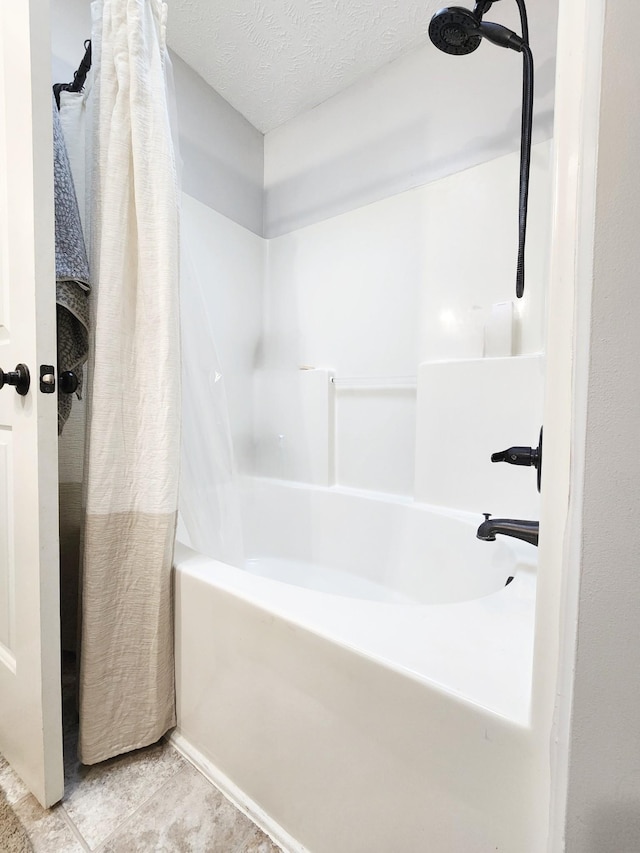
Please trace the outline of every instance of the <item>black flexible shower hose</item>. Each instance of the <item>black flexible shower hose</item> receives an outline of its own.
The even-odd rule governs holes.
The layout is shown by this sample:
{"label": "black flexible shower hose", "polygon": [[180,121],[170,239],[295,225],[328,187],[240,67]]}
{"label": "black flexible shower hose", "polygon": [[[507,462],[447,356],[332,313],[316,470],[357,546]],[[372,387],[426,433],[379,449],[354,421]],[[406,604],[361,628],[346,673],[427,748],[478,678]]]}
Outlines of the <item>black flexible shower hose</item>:
{"label": "black flexible shower hose", "polygon": [[525,253],[531,156],[533,123],[534,79],[534,66],[533,57],[529,44],[529,35],[527,15],[524,0],[516,0],[520,14],[523,42],[523,85],[522,108],[519,205],[519,241],[516,280],[516,298],[521,298],[524,292],[525,278]]}
{"label": "black flexible shower hose", "polygon": [[519,222],[519,242],[516,281],[516,292],[517,298],[521,298],[524,292],[525,276],[525,253],[528,207],[528,202],[531,156],[532,140],[533,108],[533,82],[534,70],[533,57],[530,49],[527,45],[523,50],[524,66],[523,72],[524,78],[524,84],[522,114],[520,179]]}

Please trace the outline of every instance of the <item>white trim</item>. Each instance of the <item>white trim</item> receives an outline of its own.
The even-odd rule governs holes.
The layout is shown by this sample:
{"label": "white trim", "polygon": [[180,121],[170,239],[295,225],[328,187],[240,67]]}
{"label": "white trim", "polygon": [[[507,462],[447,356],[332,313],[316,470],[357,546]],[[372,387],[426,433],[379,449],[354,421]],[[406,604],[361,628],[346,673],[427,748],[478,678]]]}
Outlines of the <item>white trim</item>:
{"label": "white trim", "polygon": [[[604,29],[606,3],[584,5],[583,0],[562,0],[560,7],[557,65],[555,137],[556,145],[555,180],[556,191],[548,320],[548,363],[545,421],[545,464],[552,477],[542,504],[541,527],[551,532],[546,542],[541,540],[540,575],[546,576],[546,595],[539,600],[536,656],[540,667],[549,666],[549,678],[556,676],[555,685],[541,675],[550,707],[540,715],[550,727],[550,764],[549,827],[546,850],[555,853],[565,849],[573,695],[579,608],[588,394],[590,363],[591,311],[594,270],[594,248]],[[548,635],[539,645],[538,638],[557,618],[558,632],[556,639]]]}
{"label": "white trim", "polygon": [[254,801],[239,788],[214,764],[208,759],[196,748],[176,728],[167,738],[176,750],[187,760],[236,807],[265,833],[272,841],[286,853],[311,853],[303,845],[298,842],[276,822]]}
{"label": "white trim", "polygon": [[5,645],[0,642],[0,664],[6,666],[9,671],[14,675],[16,674],[16,660],[14,655]]}

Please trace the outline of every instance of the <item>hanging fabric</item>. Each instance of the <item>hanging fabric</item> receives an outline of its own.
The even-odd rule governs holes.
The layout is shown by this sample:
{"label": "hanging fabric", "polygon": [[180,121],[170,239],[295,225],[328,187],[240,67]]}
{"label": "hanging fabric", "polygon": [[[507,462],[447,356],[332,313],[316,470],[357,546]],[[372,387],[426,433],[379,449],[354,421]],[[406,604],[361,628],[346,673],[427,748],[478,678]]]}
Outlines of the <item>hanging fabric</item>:
{"label": "hanging fabric", "polygon": [[56,310],[57,317],[58,409],[58,433],[61,434],[71,411],[72,394],[62,392],[60,377],[64,372],[71,371],[78,381],[76,392],[78,399],[82,399],[83,369],[88,355],[89,302],[88,297],[90,290],[89,269],[78,203],[63,131],[55,102],[53,108],[54,195],[55,203]]}
{"label": "hanging fabric", "polygon": [[87,172],[91,167],[91,159],[88,152],[87,137],[88,115],[90,110],[91,96],[91,80],[89,80],[81,92],[61,91],[60,98],[59,118],[63,132],[72,175],[74,183],[82,227],[86,239],[88,235],[87,198]]}
{"label": "hanging fabric", "polygon": [[[58,449],[59,511],[61,622],[61,641],[63,650],[76,653],[78,633],[77,627],[80,535],[82,515],[81,503],[83,473],[85,422],[85,399],[74,398],[70,414],[66,410],[71,404],[71,396],[59,392],[58,409],[59,429],[64,423],[64,430],[59,438]],[[85,119],[89,86],[80,93],[65,91],[60,92],[60,110],[54,110],[54,153],[59,149],[57,122],[62,130],[71,177],[75,190],[80,225],[75,227],[86,235],[85,194]],[[75,300],[80,299],[82,312],[58,322],[58,375],[62,367],[73,370],[74,358],[67,358],[76,344],[81,343],[84,355],[88,342],[77,324],[88,326],[88,293],[82,285],[65,279],[57,282],[58,314],[74,309]],[[65,266],[82,279],[82,265],[88,269],[88,262],[79,265],[72,254],[63,265],[56,263],[59,278]],[[81,333],[68,337],[65,345],[65,329]],[[62,254],[64,259],[64,240],[56,257]],[[56,171],[55,180],[56,187],[60,180]],[[56,214],[56,233],[60,230]],[[56,246],[60,242],[56,234]],[[72,349],[67,346],[70,340]]]}
{"label": "hanging fabric", "polygon": [[90,257],[93,282],[91,380],[88,394],[81,608],[80,721],[79,755],[82,762],[89,765],[158,740],[175,722],[171,572],[177,509],[180,444],[180,400],[178,191],[165,79],[167,5],[159,0],[93,0],[92,9],[94,19],[93,164]]}

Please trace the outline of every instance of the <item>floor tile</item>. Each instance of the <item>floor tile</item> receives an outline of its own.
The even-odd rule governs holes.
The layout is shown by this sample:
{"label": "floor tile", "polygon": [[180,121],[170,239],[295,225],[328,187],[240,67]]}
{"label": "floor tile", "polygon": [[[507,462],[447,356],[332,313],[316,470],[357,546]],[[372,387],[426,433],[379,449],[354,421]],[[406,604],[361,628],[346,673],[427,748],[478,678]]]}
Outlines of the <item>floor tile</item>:
{"label": "floor tile", "polygon": [[65,762],[65,796],[62,806],[92,850],[99,846],[115,829],[129,818],[146,800],[152,796],[173,776],[186,766],[186,761],[167,743],[161,740],[158,744],[91,766],[81,765],[75,757],[75,751],[70,753]]}
{"label": "floor tile", "polygon": [[30,793],[13,806],[14,810],[25,829],[33,847],[34,853],[85,853],[85,849],[75,837],[72,831],[65,821],[60,806],[48,810],[44,809]]}
{"label": "floor tile", "polygon": [[253,830],[246,839],[244,839],[240,846],[234,850],[234,853],[281,853],[281,849],[274,844],[256,825]]}
{"label": "floor tile", "polygon": [[0,786],[28,832],[36,853],[78,853],[97,850],[101,853],[249,853],[280,853],[279,849],[168,743],[162,741],[150,747],[89,767],[80,764],[77,758],[78,727],[75,706],[75,669],[68,660],[63,675],[63,728],[65,783],[65,796],[63,803],[50,810],[43,810],[5,760],[0,755]]}
{"label": "floor tile", "polygon": [[4,792],[8,802],[11,806],[28,794],[28,790],[21,780],[4,758],[0,754],[0,787]]}
{"label": "floor tile", "polygon": [[[168,782],[161,790],[136,813],[127,826],[110,838],[105,846],[105,853],[130,853],[134,851],[153,851],[157,853],[232,853],[245,849],[244,845],[255,838],[255,826],[197,771],[189,764]],[[253,846],[254,853],[269,853],[269,847],[263,849]]]}

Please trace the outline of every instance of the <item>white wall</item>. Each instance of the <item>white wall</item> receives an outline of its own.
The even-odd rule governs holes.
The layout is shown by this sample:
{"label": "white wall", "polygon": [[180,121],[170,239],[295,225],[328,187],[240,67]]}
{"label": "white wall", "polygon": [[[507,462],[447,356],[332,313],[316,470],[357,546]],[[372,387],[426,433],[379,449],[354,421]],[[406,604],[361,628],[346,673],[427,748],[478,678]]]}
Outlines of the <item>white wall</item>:
{"label": "white wall", "polygon": [[67,83],[72,81],[73,75],[84,55],[84,41],[91,38],[91,7],[90,0],[51,0],[51,32],[52,54],[52,83]]}
{"label": "white wall", "polygon": [[[452,359],[483,359],[484,327],[495,303],[513,300],[517,229],[518,154],[511,154],[415,189],[354,210],[271,240],[268,246],[264,338],[257,381],[259,400],[256,425],[257,471],[263,475],[309,480],[311,460],[321,451],[303,428],[310,397],[302,398],[300,382],[306,387],[311,378],[301,367],[320,368],[342,379],[365,377],[383,386],[399,377],[412,377],[414,387],[332,388],[333,405],[326,409],[331,448],[325,480],[343,485],[410,496],[415,493],[416,397],[427,392],[416,380],[420,363]],[[540,352],[544,345],[543,320],[549,251],[551,143],[540,143],[533,151],[527,295],[516,307],[513,355]],[[535,445],[541,420],[541,381],[529,388],[524,373],[520,384],[503,389],[505,413],[488,410],[470,413],[469,421],[452,423],[444,428],[465,442],[471,455],[482,424],[474,437],[473,419],[496,422],[496,442]],[[518,394],[524,395],[521,410],[536,411],[524,436],[518,432],[523,423],[515,418],[509,442],[509,409],[518,409]],[[513,490],[535,494],[534,478],[510,469]],[[461,491],[458,505],[477,509],[477,489],[466,498]],[[418,494],[443,494],[443,490],[430,491],[422,479]],[[513,503],[533,510],[535,501]],[[525,405],[530,398],[537,406]]]}
{"label": "white wall", "polygon": [[[268,364],[275,365],[293,361],[302,365],[331,366],[342,376],[414,374],[419,362],[438,359],[483,357],[483,329],[493,303],[515,299],[515,263],[517,252],[518,156],[512,154],[269,241],[267,324]],[[525,297],[517,302],[517,353],[535,352],[542,349],[550,219],[550,143],[535,145],[532,160],[530,227],[527,249],[527,285]]]}
{"label": "white wall", "polygon": [[[486,43],[468,57],[451,57],[439,51],[425,38],[425,45],[358,82],[326,102],[286,123],[265,136],[265,236],[274,237],[440,178],[519,149],[521,86],[521,56]],[[538,0],[528,4],[532,44],[536,65],[536,102],[535,141],[548,139],[552,134],[557,14],[558,0]],[[487,17],[519,30],[516,3],[497,3]]]}
{"label": "white wall", "polygon": [[[578,410],[575,427],[581,434],[573,449],[584,461],[581,501],[572,520],[572,533],[581,535],[579,575],[568,580],[578,602],[569,601],[570,615],[577,615],[577,633],[565,648],[574,666],[570,740],[562,746],[568,753],[568,784],[565,830],[566,853],[620,853],[640,848],[640,645],[637,640],[640,621],[640,575],[638,570],[640,549],[640,457],[636,451],[640,418],[640,387],[638,333],[640,294],[637,285],[640,251],[637,231],[640,218],[640,175],[637,169],[637,153],[640,147],[640,117],[632,105],[640,83],[637,52],[628,39],[628,23],[637,6],[628,0],[605,3],[604,36],[585,60],[597,75],[602,56],[602,77],[595,208],[595,238],[592,245],[592,294],[586,277],[578,281],[578,298],[582,311],[591,311],[586,345],[575,349],[580,378],[587,381],[586,414]],[[593,212],[584,205],[583,232],[593,229]],[[595,26],[601,10],[589,18]]]}
{"label": "white wall", "polygon": [[263,231],[263,194],[264,154],[263,135],[258,131],[179,57],[171,53],[178,113],[180,152],[182,163],[182,187],[185,192],[231,220],[260,235]]}

